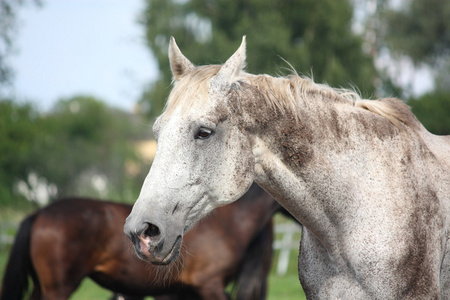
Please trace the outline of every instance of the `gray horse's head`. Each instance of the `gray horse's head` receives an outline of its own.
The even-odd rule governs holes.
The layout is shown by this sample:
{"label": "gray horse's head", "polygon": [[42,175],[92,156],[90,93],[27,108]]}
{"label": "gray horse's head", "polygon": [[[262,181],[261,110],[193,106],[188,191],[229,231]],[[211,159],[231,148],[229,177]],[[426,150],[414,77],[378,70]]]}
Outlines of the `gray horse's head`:
{"label": "gray horse's head", "polygon": [[243,133],[227,102],[232,100],[234,85],[243,74],[242,70],[245,64],[245,36],[241,45],[223,66],[194,66],[181,52],[172,37],[169,46],[169,55],[174,84],[164,112],[156,121],[153,128],[158,144],[155,159],[132,211],[127,219],[124,230],[134,243],[137,254],[142,258],[150,261],[155,264],[168,264],[177,258],[180,250],[183,235],[199,220],[216,208],[231,203],[243,195],[253,182],[255,165],[250,138]]}

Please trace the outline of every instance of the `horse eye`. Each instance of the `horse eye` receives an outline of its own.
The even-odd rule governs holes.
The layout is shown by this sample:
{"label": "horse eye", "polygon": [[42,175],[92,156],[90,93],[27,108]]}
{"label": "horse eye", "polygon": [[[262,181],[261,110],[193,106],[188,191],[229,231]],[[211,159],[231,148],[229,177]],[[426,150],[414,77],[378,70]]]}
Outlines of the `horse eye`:
{"label": "horse eye", "polygon": [[198,131],[195,136],[195,139],[207,139],[215,132],[212,130],[207,128],[201,127]]}

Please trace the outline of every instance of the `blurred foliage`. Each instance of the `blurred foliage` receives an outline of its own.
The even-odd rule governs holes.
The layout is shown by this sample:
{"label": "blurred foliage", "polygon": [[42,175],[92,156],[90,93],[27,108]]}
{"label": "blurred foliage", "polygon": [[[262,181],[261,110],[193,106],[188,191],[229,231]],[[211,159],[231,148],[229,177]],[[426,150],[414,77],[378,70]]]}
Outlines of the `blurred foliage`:
{"label": "blurred foliage", "polygon": [[437,69],[435,80],[435,90],[439,91],[444,92],[450,95],[450,55],[446,60],[446,61],[441,64]]}
{"label": "blurred foliage", "polygon": [[434,92],[428,93],[420,97],[411,99],[408,102],[415,114],[425,127],[429,131],[435,134],[444,135],[450,135],[450,94],[444,92],[436,91]]}
{"label": "blurred foliage", "polygon": [[109,108],[103,103],[94,98],[81,96],[60,100],[46,117],[42,119],[42,129],[46,134],[40,140],[38,153],[52,153],[43,157],[43,163],[36,168],[37,172],[51,182],[57,185],[59,197],[76,194],[80,195],[80,186],[84,177],[101,176],[97,180],[107,180],[111,187],[120,188],[126,174],[125,166],[126,160],[133,160],[137,159],[130,144],[126,142],[130,138],[133,131],[127,114],[120,111]]}
{"label": "blurred foliage", "polygon": [[4,203],[13,198],[13,191],[12,187],[17,180],[25,180],[31,170],[34,163],[34,159],[33,148],[38,140],[38,127],[39,117],[37,112],[30,104],[15,104],[11,99],[0,100],[0,195],[0,204]]}
{"label": "blurred foliage", "polygon": [[139,159],[135,152],[133,140],[140,138],[144,127],[141,123],[135,121],[136,116],[106,106],[103,102],[91,97],[79,96],[59,101],[49,113],[40,114],[28,104],[18,104],[8,100],[0,101],[0,167],[0,193],[8,193],[9,198],[17,196],[17,186],[19,182],[27,184],[30,190],[37,187],[38,181],[49,187],[56,186],[56,197],[71,195],[113,197],[130,201],[134,200],[142,182],[144,174],[128,174],[127,164],[134,163],[139,166]]}
{"label": "blurred foliage", "polygon": [[407,0],[398,10],[388,9],[384,12],[386,21],[384,33],[385,43],[393,55],[401,55],[409,57],[416,65],[425,64],[431,67],[435,75],[435,90],[429,93],[409,100],[408,104],[412,106],[414,113],[429,131],[436,134],[450,134],[450,1],[446,0]]}
{"label": "blurred foliage", "polygon": [[426,63],[430,64],[439,63],[449,58],[450,54],[450,1],[446,0],[410,0],[404,2],[404,5],[398,10],[386,10],[387,28],[385,35],[387,44],[392,52],[408,56],[416,63]]}
{"label": "blurred foliage", "polygon": [[43,3],[38,0],[0,0],[0,88],[4,85],[10,84],[13,76],[13,70],[10,65],[9,60],[10,56],[15,52],[14,42],[18,31],[18,13],[20,8],[26,4],[31,3],[35,5],[40,5]]}
{"label": "blurred foliage", "polygon": [[160,114],[170,89],[171,75],[167,53],[169,37],[174,36],[182,52],[195,64],[222,64],[238,48],[243,35],[247,35],[247,54],[248,72],[253,73],[265,73],[276,74],[289,66],[283,59],[287,61],[301,74],[312,75],[317,82],[324,82],[337,87],[356,86],[366,97],[374,93],[374,81],[376,74],[371,57],[362,51],[362,39],[351,30],[353,7],[349,1],[321,0],[294,0],[290,1],[246,0],[233,1],[219,0],[192,0],[188,1],[166,0],[147,0],[145,10],[141,17],[141,21],[146,31],[146,39],[149,47],[159,62],[160,76],[158,81],[151,84],[143,94],[141,102],[143,108],[150,117]]}

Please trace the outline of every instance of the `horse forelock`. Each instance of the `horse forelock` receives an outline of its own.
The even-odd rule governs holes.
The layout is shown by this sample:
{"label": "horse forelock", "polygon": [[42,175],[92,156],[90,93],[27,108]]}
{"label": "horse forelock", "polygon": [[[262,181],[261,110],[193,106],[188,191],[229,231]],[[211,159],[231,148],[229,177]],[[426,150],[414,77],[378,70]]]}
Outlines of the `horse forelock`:
{"label": "horse forelock", "polygon": [[202,105],[206,103],[208,99],[207,94],[208,96],[209,81],[219,70],[221,66],[219,65],[208,65],[197,67],[193,70],[185,74],[178,80],[173,83],[173,88],[166,103],[164,113],[169,114],[174,111],[174,109],[179,107],[184,108],[192,107],[194,104],[198,105]]}

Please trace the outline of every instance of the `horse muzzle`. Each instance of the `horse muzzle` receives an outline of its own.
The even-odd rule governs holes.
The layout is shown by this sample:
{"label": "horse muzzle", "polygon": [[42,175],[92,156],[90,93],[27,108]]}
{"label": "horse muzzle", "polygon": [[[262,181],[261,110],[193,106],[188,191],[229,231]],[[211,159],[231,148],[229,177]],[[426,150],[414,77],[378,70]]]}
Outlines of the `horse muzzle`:
{"label": "horse muzzle", "polygon": [[[124,232],[132,242],[138,257],[151,263],[157,265],[165,265],[169,264],[177,259],[181,250],[182,240],[182,231],[178,231],[172,227],[171,230],[166,230],[160,225],[159,225],[145,221],[138,222],[138,224],[134,225],[132,214],[127,219],[124,228]],[[178,235],[177,232],[181,232]]]}

